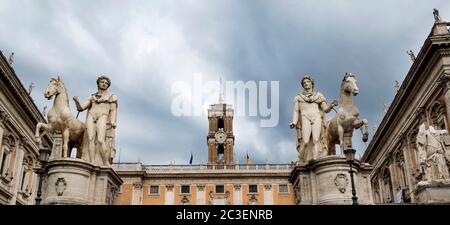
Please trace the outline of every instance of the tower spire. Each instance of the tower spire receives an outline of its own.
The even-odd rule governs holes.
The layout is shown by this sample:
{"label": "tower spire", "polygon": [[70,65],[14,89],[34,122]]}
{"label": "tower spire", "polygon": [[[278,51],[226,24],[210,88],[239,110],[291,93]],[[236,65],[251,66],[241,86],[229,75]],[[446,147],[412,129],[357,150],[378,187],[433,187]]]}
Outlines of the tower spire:
{"label": "tower spire", "polygon": [[219,95],[219,104],[221,104],[225,101],[223,99],[222,86],[222,79],[220,76],[220,80]]}

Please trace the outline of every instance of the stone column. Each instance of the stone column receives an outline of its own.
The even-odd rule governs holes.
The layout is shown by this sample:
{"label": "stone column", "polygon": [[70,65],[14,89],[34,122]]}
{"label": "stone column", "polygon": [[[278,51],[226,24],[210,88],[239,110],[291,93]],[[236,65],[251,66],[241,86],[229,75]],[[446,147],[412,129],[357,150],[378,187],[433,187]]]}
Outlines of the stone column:
{"label": "stone column", "polygon": [[30,196],[32,200],[31,201],[32,204],[35,204],[35,200],[37,192],[38,186],[38,176],[37,174],[33,172],[32,175],[32,183],[30,183],[30,186],[32,189],[33,190],[31,196]]}
{"label": "stone column", "polygon": [[133,183],[132,200],[132,205],[141,205],[142,203],[143,186],[141,182],[137,182]]}
{"label": "stone column", "polygon": [[[8,118],[7,119],[7,115],[6,112],[2,111],[0,111],[0,148],[2,147],[3,139],[3,137],[5,125],[4,125]],[[1,155],[0,158],[1,160]],[[0,152],[1,154],[1,150]]]}
{"label": "stone column", "polygon": [[265,184],[264,187],[264,205],[273,205],[273,194],[272,185],[270,184]]}
{"label": "stone column", "polygon": [[208,118],[209,124],[209,133],[212,133],[213,127],[213,121],[212,117],[210,117]]}
{"label": "stone column", "polygon": [[397,183],[395,179],[395,170],[393,160],[391,155],[389,162],[390,181],[391,187],[391,201],[395,203],[396,201],[396,197],[397,189],[396,191],[397,185]]}
{"label": "stone column", "polygon": [[443,97],[445,105],[446,113],[446,121],[449,126],[450,126],[450,71],[444,71],[438,81],[440,85],[443,89]]}
{"label": "stone column", "polygon": [[[2,162],[3,158],[3,144],[4,138],[3,138],[5,126],[5,124],[8,118],[6,112],[0,110],[0,163]],[[1,174],[0,174],[1,177],[3,175]],[[9,168],[5,168],[6,170]],[[0,165],[0,166],[4,166],[2,165]]]}
{"label": "stone column", "polygon": [[199,205],[203,205],[207,204],[205,202],[205,190],[204,192],[205,185],[203,184],[197,184],[197,195],[196,204]]}
{"label": "stone column", "polygon": [[406,186],[408,187],[408,191],[411,198],[410,197],[412,203],[413,201],[413,184],[414,174],[411,153],[411,146],[409,145],[413,144],[410,142],[409,135],[406,135],[402,140],[402,150],[404,159],[405,173]]}
{"label": "stone column", "polygon": [[381,168],[377,169],[378,177],[377,176],[378,181],[379,189],[380,202],[378,203],[386,203],[385,198],[385,190],[383,178],[384,174],[383,174],[381,169],[379,169]]}
{"label": "stone column", "polygon": [[13,187],[12,192],[16,194],[12,197],[10,204],[15,204],[18,193],[19,190],[20,192],[20,184],[22,167],[23,163],[24,153],[23,147],[24,149],[24,144],[26,143],[26,139],[24,137],[20,137],[18,145],[16,145],[15,153],[15,157],[11,159],[12,164],[10,168],[11,168]]}
{"label": "stone column", "polygon": [[62,151],[63,139],[62,134],[54,133],[52,136],[53,140],[53,144],[51,154],[49,158],[49,160],[57,159],[61,159],[62,157]]}
{"label": "stone column", "polygon": [[234,184],[234,196],[233,194],[234,201],[234,205],[241,205],[244,203],[242,202],[243,198],[241,189],[241,185],[239,184]]}
{"label": "stone column", "polygon": [[233,163],[233,150],[232,152],[233,144],[233,139],[229,138],[225,143],[225,159],[226,163],[231,163],[229,164]]}
{"label": "stone column", "polygon": [[168,184],[166,185],[165,200],[165,205],[174,205],[174,185],[172,184]]}

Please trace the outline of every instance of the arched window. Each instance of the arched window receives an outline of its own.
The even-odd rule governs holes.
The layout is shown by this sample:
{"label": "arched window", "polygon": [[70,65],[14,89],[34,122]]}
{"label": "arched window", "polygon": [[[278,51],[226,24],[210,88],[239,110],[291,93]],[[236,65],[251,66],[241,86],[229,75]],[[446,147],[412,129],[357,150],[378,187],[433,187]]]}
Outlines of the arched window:
{"label": "arched window", "polygon": [[224,160],[224,154],[225,152],[224,145],[218,145],[217,148],[217,159],[221,161]]}
{"label": "arched window", "polygon": [[24,157],[20,182],[20,189],[21,191],[26,193],[29,194],[32,192],[32,187],[33,181],[32,183],[33,175],[33,169],[34,161],[32,157],[28,155],[29,156]]}
{"label": "arched window", "polygon": [[219,118],[218,121],[218,130],[223,130],[224,128],[224,122],[223,118]]}
{"label": "arched window", "polygon": [[427,114],[429,121],[430,125],[431,125],[437,129],[446,129],[446,125],[445,108],[441,102],[437,100],[431,104],[427,110]]}

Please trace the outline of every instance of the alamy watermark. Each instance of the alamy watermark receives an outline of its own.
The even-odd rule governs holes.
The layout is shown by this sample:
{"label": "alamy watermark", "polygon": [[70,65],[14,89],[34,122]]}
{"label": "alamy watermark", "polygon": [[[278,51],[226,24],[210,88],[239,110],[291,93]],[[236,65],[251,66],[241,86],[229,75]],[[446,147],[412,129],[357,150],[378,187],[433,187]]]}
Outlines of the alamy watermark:
{"label": "alamy watermark", "polygon": [[202,116],[207,115],[207,110],[209,105],[219,103],[219,96],[223,93],[223,103],[231,104],[235,111],[234,116],[242,116],[261,117],[260,124],[261,127],[273,127],[278,125],[279,119],[279,81],[258,81],[250,80],[245,82],[241,80],[232,81],[228,80],[221,83],[219,80],[211,81],[203,81],[201,74],[194,74],[192,82],[182,81],[178,81],[172,84],[171,91],[173,96],[171,104],[171,111],[173,115],[178,117],[185,116]]}

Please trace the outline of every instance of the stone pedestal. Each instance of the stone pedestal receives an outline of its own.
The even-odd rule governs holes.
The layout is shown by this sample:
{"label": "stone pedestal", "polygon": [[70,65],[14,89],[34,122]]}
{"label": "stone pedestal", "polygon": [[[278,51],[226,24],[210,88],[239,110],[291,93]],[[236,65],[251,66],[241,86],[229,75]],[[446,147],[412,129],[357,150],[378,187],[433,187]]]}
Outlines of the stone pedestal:
{"label": "stone pedestal", "polygon": [[425,203],[450,203],[450,180],[437,180],[439,181],[424,182],[419,183],[417,188],[415,191],[415,200],[416,202]]}
{"label": "stone pedestal", "polygon": [[[289,180],[293,185],[295,193],[296,204],[352,204],[351,184],[351,180],[349,172],[349,165],[344,156],[333,155],[320,158],[316,161],[312,161],[305,165],[301,166],[296,166],[291,173]],[[353,165],[354,179],[359,204],[372,204],[369,175],[370,170],[363,165],[356,159]]]}
{"label": "stone pedestal", "polygon": [[120,186],[123,182],[114,170],[110,167],[104,167],[96,166],[83,160],[75,158],[64,158],[62,159],[58,159],[50,160],[47,166],[47,173],[45,182],[43,186],[43,200],[42,204],[81,204],[79,205],[94,204],[102,205],[106,204],[110,205],[114,203],[119,191]]}
{"label": "stone pedestal", "polygon": [[433,35],[444,35],[449,34],[448,25],[449,27],[450,23],[442,21],[435,23],[432,29]]}

